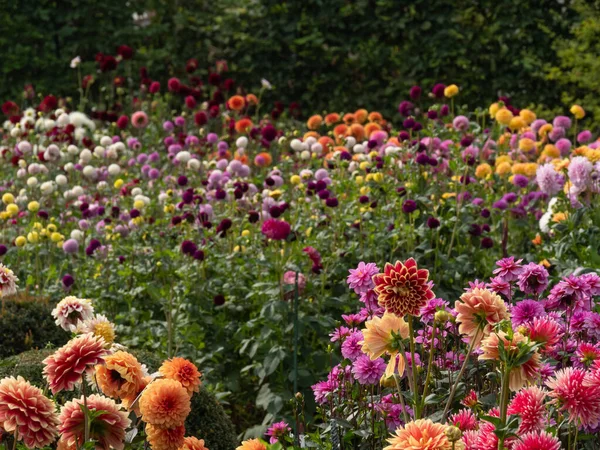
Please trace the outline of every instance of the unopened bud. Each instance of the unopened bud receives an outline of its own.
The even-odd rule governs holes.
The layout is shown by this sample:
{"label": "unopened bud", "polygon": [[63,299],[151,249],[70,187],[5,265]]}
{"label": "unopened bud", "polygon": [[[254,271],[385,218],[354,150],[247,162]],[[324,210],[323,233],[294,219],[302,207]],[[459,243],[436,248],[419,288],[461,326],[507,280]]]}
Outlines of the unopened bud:
{"label": "unopened bud", "polygon": [[440,310],[435,313],[435,322],[440,324],[444,324],[445,323],[449,320],[450,316],[450,315],[447,311],[443,310]]}
{"label": "unopened bud", "polygon": [[447,437],[450,442],[455,442],[461,439],[462,433],[460,429],[458,427],[454,426],[447,426],[445,432],[446,437]]}

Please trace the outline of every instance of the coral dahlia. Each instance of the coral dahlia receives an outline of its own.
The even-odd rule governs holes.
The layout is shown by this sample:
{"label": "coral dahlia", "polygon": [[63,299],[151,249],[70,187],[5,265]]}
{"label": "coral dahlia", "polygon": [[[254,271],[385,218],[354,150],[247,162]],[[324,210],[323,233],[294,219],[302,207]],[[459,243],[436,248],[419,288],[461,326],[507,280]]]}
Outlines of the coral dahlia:
{"label": "coral dahlia", "polygon": [[493,325],[501,321],[510,317],[505,304],[501,297],[487,289],[475,288],[470,291],[466,292],[461,295],[460,300],[455,301],[455,308],[458,314],[456,319],[459,324],[459,333],[468,335],[470,339],[475,339],[474,345],[478,345],[484,337],[489,335],[492,330]]}
{"label": "coral dahlia", "polygon": [[183,424],[169,428],[159,428],[147,422],[145,429],[147,440],[153,450],[176,450],[182,448],[185,443],[185,428]]}
{"label": "coral dahlia", "polygon": [[176,357],[166,361],[165,360],[159,370],[159,372],[166,378],[175,380],[181,383],[181,384],[188,392],[191,397],[194,392],[199,391],[201,373],[200,373],[195,365],[186,359],[180,357]]}
{"label": "coral dahlia", "polygon": [[452,446],[445,433],[447,426],[437,423],[435,423],[428,419],[422,419],[407,423],[404,427],[399,427],[388,441],[390,445],[384,448],[384,450],[450,450]]}
{"label": "coral dahlia", "polygon": [[160,428],[172,428],[183,424],[191,410],[189,393],[178,381],[170,379],[159,379],[149,384],[142,394],[139,404],[143,420],[148,423]]}

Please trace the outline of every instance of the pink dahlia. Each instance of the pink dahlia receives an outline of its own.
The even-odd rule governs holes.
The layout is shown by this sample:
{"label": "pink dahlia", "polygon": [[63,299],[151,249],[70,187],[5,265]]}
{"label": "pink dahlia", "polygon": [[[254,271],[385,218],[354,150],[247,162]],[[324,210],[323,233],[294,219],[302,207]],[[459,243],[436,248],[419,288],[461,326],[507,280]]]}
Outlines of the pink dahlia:
{"label": "pink dahlia", "polygon": [[383,274],[378,274],[373,277],[375,285],[374,289],[378,297],[378,303],[388,311],[399,317],[403,317],[407,314],[414,315],[418,315],[421,308],[426,305],[427,301],[436,297],[431,289],[432,283],[428,281],[429,274],[428,270],[422,269],[418,269],[416,261],[411,257],[404,263],[397,261],[394,265],[386,263]]}
{"label": "pink dahlia", "polygon": [[[97,412],[90,426],[90,439],[96,442],[96,448],[123,450],[124,446],[125,432],[131,422],[124,411],[111,399],[97,394],[93,394],[86,398],[86,403],[89,410]],[[84,414],[81,407],[84,403],[84,397],[67,402],[62,408],[59,419],[60,423],[59,430],[61,434],[61,439],[72,449],[82,445],[84,438]]]}
{"label": "pink dahlia", "polygon": [[347,278],[347,282],[350,288],[354,290],[358,295],[365,293],[369,290],[374,288],[375,285],[372,279],[374,275],[379,274],[379,269],[375,263],[365,263],[361,261],[356,269],[349,269],[350,274]]}
{"label": "pink dahlia", "polygon": [[521,435],[512,448],[514,450],[560,450],[561,444],[558,438],[545,431],[538,430]]}
{"label": "pink dahlia", "polygon": [[469,409],[461,409],[458,413],[454,414],[450,417],[450,421],[453,425],[457,427],[462,431],[475,430],[478,428],[477,419],[473,412]]}
{"label": "pink dahlia", "polygon": [[540,350],[541,353],[548,353],[554,350],[555,346],[560,342],[564,334],[561,325],[550,317],[539,317],[524,325],[527,330],[527,334],[531,341],[544,344]]}
{"label": "pink dahlia", "polygon": [[525,265],[519,275],[517,283],[521,291],[527,294],[532,294],[539,295],[547,288],[549,274],[544,266],[533,263]]}
{"label": "pink dahlia", "polygon": [[556,372],[555,377],[546,381],[546,384],[551,390],[548,395],[554,399],[553,402],[556,403],[561,411],[568,412],[570,422],[578,421],[584,426],[596,426],[600,421],[600,385],[593,383],[587,383],[586,370],[569,367]]}
{"label": "pink dahlia", "polygon": [[355,360],[352,366],[352,372],[356,380],[362,385],[374,385],[378,383],[385,372],[387,364],[385,362],[382,358],[377,358],[373,360],[367,355],[363,354]]}
{"label": "pink dahlia", "polygon": [[543,430],[546,423],[546,407],[545,398],[548,392],[536,386],[533,386],[520,390],[511,401],[508,408],[508,415],[518,415],[521,419],[521,423],[519,427],[519,434],[525,433],[533,431]]}
{"label": "pink dahlia", "polygon": [[274,219],[269,219],[262,223],[261,233],[269,239],[276,240],[285,240],[290,233],[291,229],[290,225],[286,222],[282,220]]}
{"label": "pink dahlia", "polygon": [[504,258],[496,262],[498,269],[493,270],[493,274],[507,282],[516,281],[518,277],[522,270],[522,264],[521,266],[522,259],[515,261],[514,255],[508,258]]}
{"label": "pink dahlia", "polygon": [[50,386],[51,391],[55,394],[63,390],[72,390],[75,385],[81,381],[84,374],[93,370],[95,365],[103,363],[105,357],[108,353],[104,339],[91,333],[87,333],[74,338],[43,361],[44,365],[43,373]]}
{"label": "pink dahlia", "polygon": [[274,444],[278,442],[279,439],[287,435],[291,431],[291,427],[284,421],[282,421],[273,424],[269,427],[265,435],[270,437],[269,444]]}

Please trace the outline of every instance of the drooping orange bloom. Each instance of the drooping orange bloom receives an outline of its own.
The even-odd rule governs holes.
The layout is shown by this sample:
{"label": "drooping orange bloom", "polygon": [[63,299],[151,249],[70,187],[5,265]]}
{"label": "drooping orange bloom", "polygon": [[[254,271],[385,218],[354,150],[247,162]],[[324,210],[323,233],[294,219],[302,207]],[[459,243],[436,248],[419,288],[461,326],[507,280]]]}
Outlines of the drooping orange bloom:
{"label": "drooping orange bloom", "polygon": [[160,379],[151,383],[143,392],[139,403],[143,420],[148,423],[160,428],[172,428],[183,424],[191,410],[190,402],[190,398],[186,389],[178,381],[169,379]]}
{"label": "drooping orange bloom", "polygon": [[246,103],[245,98],[239,95],[235,95],[231,97],[230,97],[228,101],[228,107],[235,111],[240,111],[245,107]]}
{"label": "drooping orange bloom", "polygon": [[333,125],[340,121],[340,117],[339,114],[335,113],[331,113],[326,115],[324,120],[326,125],[329,126]]}
{"label": "drooping orange bloom", "polygon": [[447,426],[437,423],[435,423],[428,419],[422,419],[407,423],[404,427],[399,427],[388,441],[390,445],[384,448],[384,450],[449,450],[453,448],[445,433]]}
{"label": "drooping orange bloom", "polygon": [[51,391],[55,394],[63,390],[72,390],[74,386],[82,380],[82,376],[87,372],[93,370],[93,367],[103,362],[105,357],[108,353],[104,339],[91,333],[87,333],[74,338],[43,361],[44,366],[43,373],[49,384]]}
{"label": "drooping orange bloom", "polygon": [[307,121],[307,127],[311,130],[317,130],[322,125],[323,121],[323,120],[322,116],[317,114],[310,117]]}
{"label": "drooping orange bloom", "polygon": [[181,450],[209,450],[206,446],[205,448],[205,443],[203,439],[198,439],[195,437],[185,437],[183,445],[178,449]]}
{"label": "drooping orange bloom", "polygon": [[235,127],[236,131],[239,133],[245,133],[249,131],[252,127],[253,126],[253,122],[248,118],[241,118],[236,122]]}
{"label": "drooping orange bloom", "polygon": [[57,438],[59,422],[54,403],[44,395],[40,389],[32,385],[20,376],[16,378],[12,377],[5,378],[0,381],[0,428],[9,433],[17,432],[17,439],[23,441],[28,448],[41,448],[50,445]]}
{"label": "drooping orange bloom", "polygon": [[185,429],[184,425],[181,425],[166,429],[157,427],[151,424],[147,423],[145,429],[147,441],[150,443],[152,450],[176,450],[180,448],[184,445]]}
{"label": "drooping orange bloom", "polygon": [[475,339],[475,347],[480,343],[482,339],[490,334],[494,325],[499,322],[510,317],[504,301],[497,294],[486,289],[475,288],[470,291],[466,292],[461,295],[460,300],[455,301],[455,308],[458,313],[456,320],[459,324],[459,333],[467,335],[471,339]]}
{"label": "drooping orange bloom", "polygon": [[190,396],[195,392],[199,392],[200,380],[201,374],[193,363],[181,357],[175,357],[170,360],[164,361],[158,371],[166,378],[175,380],[181,383],[181,384],[188,392]]}
{"label": "drooping orange bloom", "polygon": [[414,315],[418,315],[421,308],[430,300],[435,296],[428,281],[429,273],[427,269],[418,269],[416,261],[412,258],[403,263],[398,261],[393,265],[387,262],[383,273],[372,276],[375,284],[374,292],[378,295],[378,303],[388,311],[402,317],[407,314]]}
{"label": "drooping orange bloom", "polygon": [[141,390],[140,387],[143,383],[144,374],[142,366],[132,354],[124,351],[119,351],[105,358],[105,364],[96,366],[96,380],[102,392],[106,395],[117,399],[135,398]]}
{"label": "drooping orange bloom", "polygon": [[261,442],[257,439],[251,439],[249,440],[243,441],[240,446],[237,447],[236,450],[266,450],[266,445]]}
{"label": "drooping orange bloom", "polygon": [[[508,357],[515,356],[519,351],[518,344],[529,344],[529,339],[518,332],[514,333],[511,340],[505,332],[501,331],[492,333],[481,341],[481,349],[483,353],[479,357],[480,360],[491,360],[500,361],[499,346],[499,341],[503,342],[505,351]],[[518,391],[526,384],[534,381],[538,378],[541,367],[541,358],[537,350],[528,361],[512,369],[509,374],[509,387],[511,391]]]}
{"label": "drooping orange bloom", "polygon": [[[100,413],[95,416],[90,432],[90,439],[96,441],[96,448],[123,450],[125,433],[131,422],[124,411],[111,399],[100,395],[92,394],[86,398],[87,409]],[[84,400],[83,396],[68,402],[63,406],[59,418],[60,422],[59,431],[68,448],[80,445],[84,440],[84,413],[82,407]]]}
{"label": "drooping orange bloom", "polygon": [[354,114],[356,121],[360,123],[360,124],[364,124],[367,120],[368,116],[368,111],[365,109],[358,109]]}

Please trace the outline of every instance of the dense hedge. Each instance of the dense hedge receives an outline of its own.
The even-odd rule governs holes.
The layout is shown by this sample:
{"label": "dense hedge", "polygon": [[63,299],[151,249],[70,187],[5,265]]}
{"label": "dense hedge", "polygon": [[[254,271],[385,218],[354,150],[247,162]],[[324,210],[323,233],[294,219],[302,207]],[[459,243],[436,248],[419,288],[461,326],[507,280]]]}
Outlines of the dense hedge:
{"label": "dense hedge", "polygon": [[[555,104],[558,100],[576,101],[582,88],[588,91],[595,78],[582,74],[596,57],[594,28],[598,15],[598,2],[542,0],[535,2],[480,0],[355,0],[308,0],[301,2],[283,2],[276,0],[226,0],[211,2],[200,0],[119,2],[112,1],[100,3],[90,0],[38,1],[19,0],[6,5],[0,12],[4,32],[0,37],[1,75],[0,98],[14,97],[22,92],[23,83],[33,83],[38,92],[64,94],[71,92],[77,78],[68,65],[71,58],[79,54],[87,62],[84,73],[95,73],[94,57],[97,52],[114,53],[118,45],[127,44],[136,49],[136,61],[147,66],[151,77],[159,78],[175,73],[189,57],[196,57],[203,68],[219,59],[226,59],[237,80],[255,87],[263,76],[277,88],[273,95],[286,102],[295,101],[311,106],[311,110],[355,108],[359,105],[370,109],[383,103],[392,108],[413,83],[453,82],[465,88],[460,101],[472,102],[489,98],[499,91],[513,96],[518,104]],[[151,11],[147,19],[133,21],[132,14]],[[589,58],[576,58],[581,50],[589,52]]]}
{"label": "dense hedge", "polygon": [[[192,401],[192,410],[186,422],[186,432],[188,436],[195,436],[205,440],[206,446],[212,450],[231,450],[235,448],[236,438],[233,426],[227,415],[212,393],[202,387],[199,393],[194,394]],[[46,385],[42,375],[43,366],[42,361],[51,354],[52,350],[30,350],[21,354],[0,360],[0,379],[9,376],[22,376],[33,384],[42,388]],[[143,351],[132,351],[138,360],[146,365],[151,372],[156,371],[161,364],[161,360],[151,353]],[[80,393],[62,392],[59,396],[59,401],[67,401]]]}

